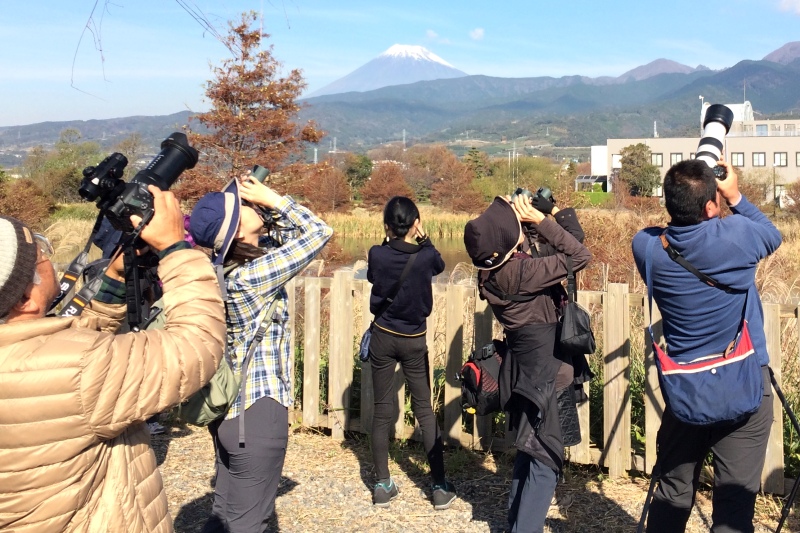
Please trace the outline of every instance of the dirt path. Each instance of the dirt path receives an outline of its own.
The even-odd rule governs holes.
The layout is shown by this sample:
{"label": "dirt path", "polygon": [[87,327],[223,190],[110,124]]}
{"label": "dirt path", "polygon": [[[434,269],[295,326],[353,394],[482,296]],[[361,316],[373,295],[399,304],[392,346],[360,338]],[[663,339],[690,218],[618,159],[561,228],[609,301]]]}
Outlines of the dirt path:
{"label": "dirt path", "polygon": [[[274,517],[268,531],[294,532],[309,531],[336,532],[386,531],[401,532],[502,532],[506,524],[505,510],[512,454],[490,455],[457,449],[448,451],[446,456],[448,475],[458,488],[459,498],[450,510],[434,511],[430,502],[430,492],[424,453],[418,445],[394,443],[390,451],[392,475],[400,488],[400,496],[386,509],[375,509],[371,504],[372,470],[368,441],[362,437],[336,442],[326,435],[299,431],[291,435]],[[647,488],[647,481],[641,478],[611,481],[596,468],[570,467],[558,489],[559,499],[569,505],[551,509],[546,530],[551,533],[574,532],[635,532]],[[208,432],[187,426],[170,426],[166,434],[153,437],[177,533],[199,532],[212,507],[213,449]],[[776,499],[760,497],[757,509],[757,533],[773,532],[781,511]],[[708,532],[710,524],[710,506],[709,493],[700,494],[686,532]],[[783,531],[800,531],[800,522],[793,516]]]}

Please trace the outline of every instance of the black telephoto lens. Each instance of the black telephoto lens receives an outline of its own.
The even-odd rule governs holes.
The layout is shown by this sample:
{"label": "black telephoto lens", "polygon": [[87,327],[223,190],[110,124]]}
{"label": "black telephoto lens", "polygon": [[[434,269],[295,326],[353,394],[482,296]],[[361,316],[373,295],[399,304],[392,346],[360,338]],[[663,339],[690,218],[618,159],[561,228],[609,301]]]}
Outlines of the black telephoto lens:
{"label": "black telephoto lens", "polygon": [[198,160],[198,151],[189,145],[186,135],[180,132],[174,132],[161,143],[161,151],[143,170],[139,171],[131,181],[131,183],[140,183],[146,185],[154,185],[165,191],[171,187],[184,170],[193,168]]}

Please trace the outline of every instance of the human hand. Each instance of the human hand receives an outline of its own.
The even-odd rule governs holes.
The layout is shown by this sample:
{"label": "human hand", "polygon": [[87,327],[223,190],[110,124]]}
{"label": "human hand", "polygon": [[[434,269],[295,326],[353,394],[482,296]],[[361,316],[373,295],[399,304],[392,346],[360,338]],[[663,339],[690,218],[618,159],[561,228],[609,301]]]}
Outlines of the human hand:
{"label": "human hand", "polygon": [[427,239],[427,235],[425,231],[422,226],[420,219],[418,218],[415,222],[413,227],[414,231],[414,237],[418,243],[423,241]]}
{"label": "human hand", "polygon": [[[184,236],[184,221],[179,202],[173,193],[169,191],[164,191],[153,185],[149,185],[148,189],[154,198],[154,213],[152,219],[142,230],[140,234],[141,239],[157,252],[167,248],[172,245],[183,240]],[[140,224],[141,218],[135,214],[129,218],[135,228]]]}
{"label": "human hand", "polygon": [[518,195],[511,204],[519,219],[523,223],[528,222],[537,224],[546,218],[546,215],[533,206],[524,195]]}
{"label": "human hand", "polygon": [[727,173],[726,179],[722,180],[716,178],[717,188],[721,196],[726,202],[728,206],[735,206],[741,201],[741,194],[738,188],[738,176],[733,166],[728,162],[723,159],[719,159],[718,165],[724,166]]}
{"label": "human hand", "polygon": [[282,197],[272,189],[260,182],[253,175],[249,174],[242,177],[240,181],[240,194],[242,199],[250,202],[256,205],[273,209]]}
{"label": "human hand", "polygon": [[540,194],[536,194],[532,199],[531,205],[536,209],[547,215],[552,213],[555,207],[555,203],[550,199],[546,198]]}

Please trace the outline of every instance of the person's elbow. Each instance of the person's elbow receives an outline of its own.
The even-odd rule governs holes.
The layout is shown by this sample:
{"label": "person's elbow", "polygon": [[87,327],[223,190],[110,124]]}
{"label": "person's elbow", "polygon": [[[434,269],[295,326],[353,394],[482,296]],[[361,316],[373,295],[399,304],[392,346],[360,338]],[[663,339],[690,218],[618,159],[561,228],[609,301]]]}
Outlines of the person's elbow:
{"label": "person's elbow", "polygon": [[586,247],[582,246],[581,250],[577,253],[572,256],[574,266],[573,267],[575,271],[579,271],[586,267],[592,259],[592,255],[590,250]]}

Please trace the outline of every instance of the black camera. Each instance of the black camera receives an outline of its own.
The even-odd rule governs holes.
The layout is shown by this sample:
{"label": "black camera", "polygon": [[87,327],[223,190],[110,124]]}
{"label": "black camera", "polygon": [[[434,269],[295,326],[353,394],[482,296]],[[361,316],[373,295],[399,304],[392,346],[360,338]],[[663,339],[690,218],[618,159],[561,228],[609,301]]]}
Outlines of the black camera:
{"label": "black camera", "polygon": [[153,196],[147,189],[148,185],[154,185],[163,190],[168,190],[184,170],[193,168],[198,160],[198,151],[190,146],[185,134],[176,131],[161,143],[161,151],[144,169],[138,172],[130,182],[126,183],[122,178],[124,169],[128,162],[126,157],[119,153],[113,153],[95,167],[88,167],[83,170],[83,177],[78,191],[81,197],[89,201],[96,201],[96,205],[105,215],[114,228],[127,233],[132,233],[134,229],[130,221],[130,215],[140,215],[145,225],[153,216]]}
{"label": "black camera", "polygon": [[521,195],[527,198],[530,204],[532,202],[535,196],[539,196],[547,200],[549,200],[555,204],[557,202],[553,197],[552,192],[549,188],[545,187],[540,187],[535,194],[528,190],[523,188],[517,188],[515,192],[511,196],[511,201],[514,202],[517,197]]}
{"label": "black camera", "polygon": [[703,130],[695,158],[704,161],[711,168],[718,179],[723,180],[727,178],[727,173],[725,167],[717,164],[723,151],[725,137],[729,130],[732,124],[734,116],[732,110],[726,106],[721,104],[713,104],[707,108],[703,122]]}

